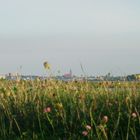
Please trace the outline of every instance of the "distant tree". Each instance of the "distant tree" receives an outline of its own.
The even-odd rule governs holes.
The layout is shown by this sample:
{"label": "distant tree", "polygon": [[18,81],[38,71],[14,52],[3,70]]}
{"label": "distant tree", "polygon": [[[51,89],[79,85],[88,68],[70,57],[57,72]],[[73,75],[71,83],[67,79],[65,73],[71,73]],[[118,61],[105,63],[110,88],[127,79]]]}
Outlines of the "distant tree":
{"label": "distant tree", "polygon": [[132,81],[137,80],[137,79],[136,75],[132,74],[134,75],[128,75],[127,78],[128,81]]}

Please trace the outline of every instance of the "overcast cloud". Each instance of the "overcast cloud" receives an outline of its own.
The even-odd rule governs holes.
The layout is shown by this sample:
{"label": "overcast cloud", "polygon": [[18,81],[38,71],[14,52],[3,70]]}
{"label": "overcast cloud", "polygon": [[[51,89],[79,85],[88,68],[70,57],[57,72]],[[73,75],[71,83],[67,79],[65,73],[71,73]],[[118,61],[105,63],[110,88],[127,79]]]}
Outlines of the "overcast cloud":
{"label": "overcast cloud", "polygon": [[[140,56],[139,57],[140,47],[140,1],[136,0],[115,0],[117,1],[109,0],[53,0],[6,0],[4,1],[0,1],[0,73],[4,74],[6,73],[19,71],[25,74],[36,74],[43,75],[44,71],[42,63],[47,60],[51,63],[53,72],[55,73],[59,70],[63,73],[67,72],[71,68],[74,74],[82,74],[80,63],[82,63],[86,73],[89,75],[103,75],[109,72],[116,75],[136,73],[140,73],[140,62],[139,64]],[[22,70],[18,69],[22,66]]]}

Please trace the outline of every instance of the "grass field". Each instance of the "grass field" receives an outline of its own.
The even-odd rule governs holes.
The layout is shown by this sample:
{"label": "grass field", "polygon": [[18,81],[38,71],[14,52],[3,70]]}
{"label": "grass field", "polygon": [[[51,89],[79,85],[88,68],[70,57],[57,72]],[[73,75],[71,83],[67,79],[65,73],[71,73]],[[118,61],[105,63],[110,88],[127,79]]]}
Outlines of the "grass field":
{"label": "grass field", "polygon": [[96,82],[78,81],[64,82],[51,79],[42,81],[37,79],[33,81],[15,81],[1,80],[0,83],[0,139],[3,140],[71,140],[140,140],[140,82]]}

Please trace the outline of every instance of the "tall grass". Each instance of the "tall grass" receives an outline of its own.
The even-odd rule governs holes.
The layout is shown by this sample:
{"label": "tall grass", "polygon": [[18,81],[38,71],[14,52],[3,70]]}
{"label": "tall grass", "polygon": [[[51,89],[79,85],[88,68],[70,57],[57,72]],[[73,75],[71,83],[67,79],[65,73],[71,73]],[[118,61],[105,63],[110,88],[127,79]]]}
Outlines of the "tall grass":
{"label": "tall grass", "polygon": [[134,82],[96,82],[96,83],[84,81],[71,81],[67,82],[59,81],[53,79],[47,80],[41,80],[37,79],[33,81],[23,81],[25,80],[15,81],[1,80],[0,83],[0,139],[5,140],[11,139],[16,140],[32,140],[30,139],[37,140],[80,140],[84,139],[91,140],[89,139],[102,140],[139,140],[140,138],[140,97],[140,83]]}

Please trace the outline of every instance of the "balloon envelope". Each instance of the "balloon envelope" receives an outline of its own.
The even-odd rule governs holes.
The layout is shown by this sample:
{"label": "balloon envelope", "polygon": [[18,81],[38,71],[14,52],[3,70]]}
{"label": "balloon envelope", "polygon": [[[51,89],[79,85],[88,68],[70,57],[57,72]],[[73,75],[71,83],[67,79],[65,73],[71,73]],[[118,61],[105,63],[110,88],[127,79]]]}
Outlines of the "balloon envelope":
{"label": "balloon envelope", "polygon": [[47,62],[43,62],[45,63],[43,64],[45,69],[50,69],[50,64],[46,61]]}

